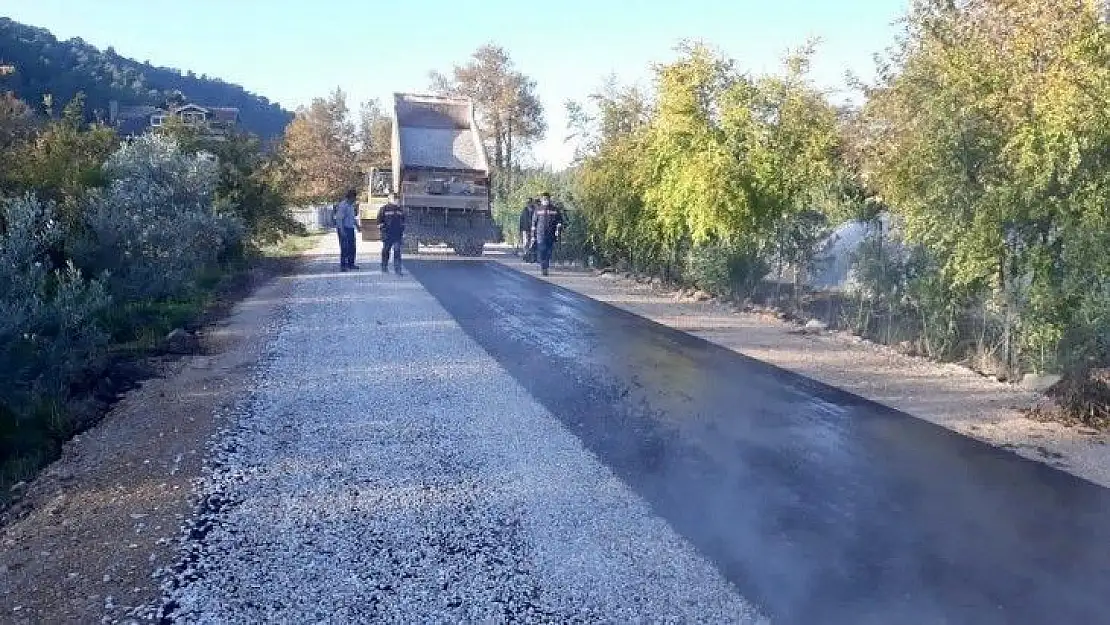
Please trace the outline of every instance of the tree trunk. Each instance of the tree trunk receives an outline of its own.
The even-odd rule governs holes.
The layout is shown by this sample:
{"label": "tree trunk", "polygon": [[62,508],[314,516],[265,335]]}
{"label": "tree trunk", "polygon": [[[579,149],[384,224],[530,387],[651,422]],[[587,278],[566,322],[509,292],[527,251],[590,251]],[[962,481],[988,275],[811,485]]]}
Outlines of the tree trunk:
{"label": "tree trunk", "polygon": [[801,315],[800,282],[800,277],[799,266],[797,262],[793,262],[793,269],[792,285],[793,289],[793,307],[796,314]]}
{"label": "tree trunk", "polygon": [[511,117],[507,120],[506,129],[506,144],[505,153],[506,165],[505,170],[506,174],[506,196],[513,188],[513,157],[512,134],[512,120]]}
{"label": "tree trunk", "polygon": [[1003,368],[1005,377],[1010,380],[1013,370],[1012,329],[1012,301],[1013,295],[1011,283],[1012,274],[1010,270],[1011,259],[1010,244],[1007,240],[1005,260],[1002,265],[1001,277],[1004,317],[1003,339],[1004,343],[1003,354]]}
{"label": "tree trunk", "polygon": [[493,132],[495,141],[494,160],[494,165],[496,169],[503,170],[504,158],[503,131],[499,120],[495,125]]}

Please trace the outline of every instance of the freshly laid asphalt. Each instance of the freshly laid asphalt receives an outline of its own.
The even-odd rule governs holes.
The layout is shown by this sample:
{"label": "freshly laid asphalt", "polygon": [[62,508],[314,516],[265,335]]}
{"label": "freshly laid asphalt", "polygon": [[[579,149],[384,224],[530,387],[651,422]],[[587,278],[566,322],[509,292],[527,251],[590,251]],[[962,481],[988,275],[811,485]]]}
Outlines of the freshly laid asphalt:
{"label": "freshly laid asphalt", "polygon": [[878,404],[776,368],[515,271],[495,262],[414,260],[407,267],[467,333],[590,450],[776,623],[883,624],[943,624],[1110,623],[1110,491],[1071,475],[959,435]]}

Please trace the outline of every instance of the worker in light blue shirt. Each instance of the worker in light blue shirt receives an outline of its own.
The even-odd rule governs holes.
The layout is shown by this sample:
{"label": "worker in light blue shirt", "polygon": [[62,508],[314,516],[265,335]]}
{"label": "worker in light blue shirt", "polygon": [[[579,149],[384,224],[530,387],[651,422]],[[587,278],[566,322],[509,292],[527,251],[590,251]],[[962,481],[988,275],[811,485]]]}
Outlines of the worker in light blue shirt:
{"label": "worker in light blue shirt", "polygon": [[336,207],[336,224],[340,247],[340,259],[341,271],[354,270],[360,269],[355,263],[356,248],[355,237],[355,230],[361,230],[358,222],[357,207],[356,203],[357,195],[355,190],[351,189],[346,194],[344,198]]}

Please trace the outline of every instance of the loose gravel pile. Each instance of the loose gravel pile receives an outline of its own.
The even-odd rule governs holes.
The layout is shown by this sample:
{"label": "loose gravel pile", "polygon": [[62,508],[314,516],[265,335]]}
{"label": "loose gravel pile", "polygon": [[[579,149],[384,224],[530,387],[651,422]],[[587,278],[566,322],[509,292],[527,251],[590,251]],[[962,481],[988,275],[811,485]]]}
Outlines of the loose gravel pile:
{"label": "loose gravel pile", "polygon": [[181,565],[166,578],[164,605],[157,608],[167,622],[386,622],[409,623],[508,622],[764,622],[731,585],[521,388],[494,360],[465,335],[438,303],[413,279],[362,273],[302,276],[251,390],[233,416],[234,426],[215,441],[207,477],[197,486],[204,505],[189,525]]}

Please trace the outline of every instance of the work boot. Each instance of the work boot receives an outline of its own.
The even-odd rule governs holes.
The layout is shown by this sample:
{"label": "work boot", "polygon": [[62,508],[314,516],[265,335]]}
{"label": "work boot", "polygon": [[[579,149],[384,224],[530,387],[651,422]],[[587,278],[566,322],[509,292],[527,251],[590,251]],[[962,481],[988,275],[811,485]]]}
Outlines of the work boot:
{"label": "work boot", "polygon": [[360,268],[359,266],[355,264],[351,264],[350,266],[349,264],[349,269],[354,270],[359,270]]}

